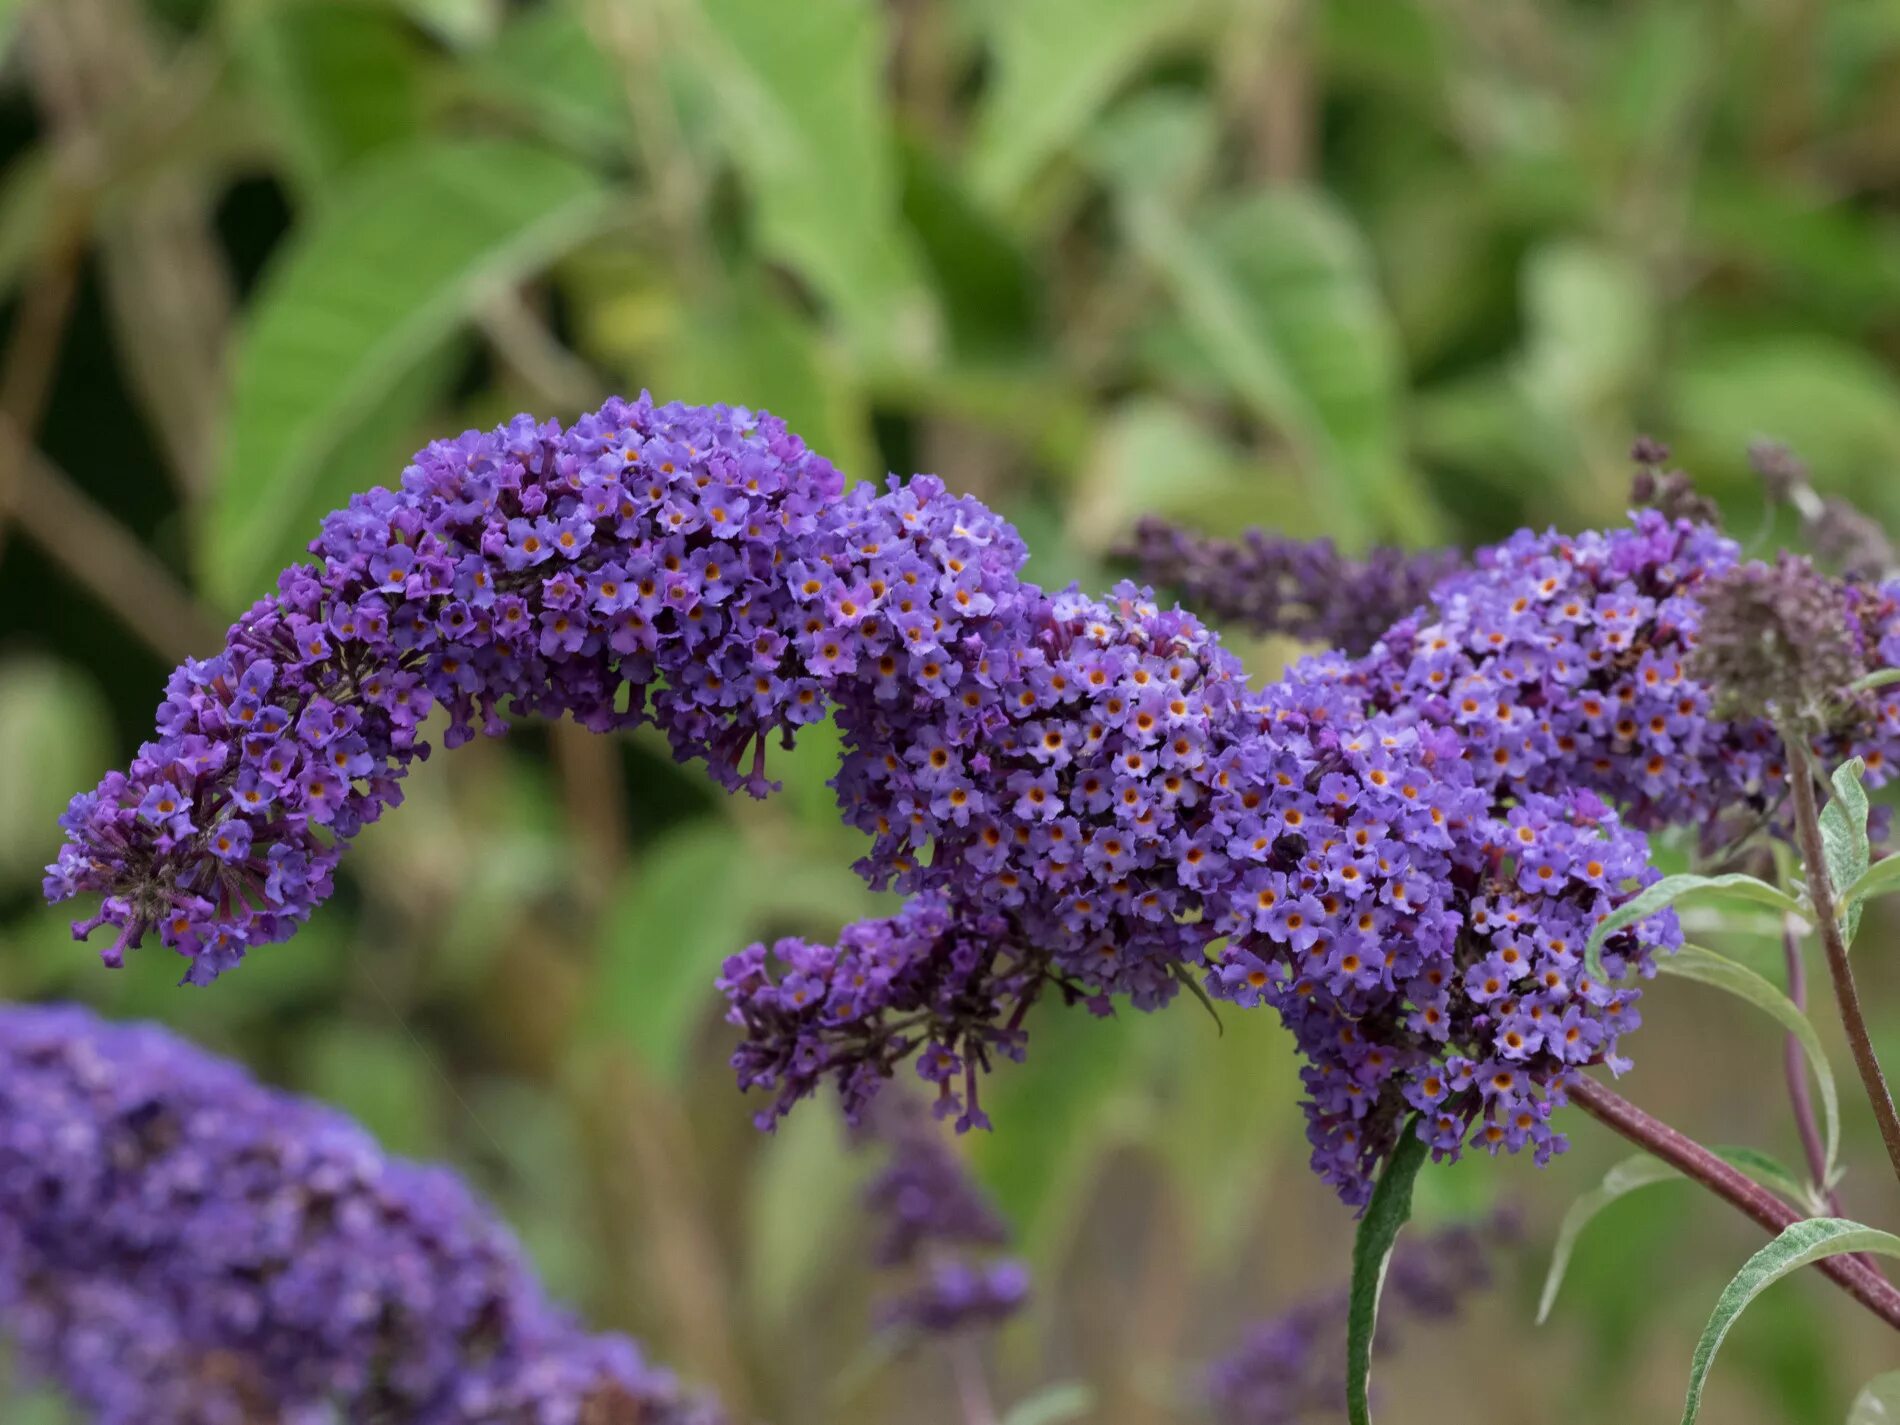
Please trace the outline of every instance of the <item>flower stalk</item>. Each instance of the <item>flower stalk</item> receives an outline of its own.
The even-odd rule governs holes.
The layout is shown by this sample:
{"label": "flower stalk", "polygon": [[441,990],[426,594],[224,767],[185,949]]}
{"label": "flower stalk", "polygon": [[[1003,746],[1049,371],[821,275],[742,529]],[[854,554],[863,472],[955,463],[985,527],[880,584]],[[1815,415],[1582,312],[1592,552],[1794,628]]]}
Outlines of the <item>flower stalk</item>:
{"label": "flower stalk", "polygon": [[1803,859],[1807,883],[1845,1034],[1858,1072],[1877,1121],[1896,1178],[1900,1178],[1900,1119],[1870,1037],[1859,999],[1827,866],[1810,760],[1805,750],[1790,740],[1790,778],[1797,842]]}
{"label": "flower stalk", "polygon": [[[1657,1119],[1596,1081],[1578,1074],[1568,1085],[1569,1101],[1624,1138],[1673,1167],[1735,1207],[1775,1236],[1805,1218],[1789,1205],[1687,1135]],[[1843,1255],[1824,1259],[1814,1264],[1828,1278],[1889,1325],[1900,1331],[1900,1290],[1856,1257]]]}

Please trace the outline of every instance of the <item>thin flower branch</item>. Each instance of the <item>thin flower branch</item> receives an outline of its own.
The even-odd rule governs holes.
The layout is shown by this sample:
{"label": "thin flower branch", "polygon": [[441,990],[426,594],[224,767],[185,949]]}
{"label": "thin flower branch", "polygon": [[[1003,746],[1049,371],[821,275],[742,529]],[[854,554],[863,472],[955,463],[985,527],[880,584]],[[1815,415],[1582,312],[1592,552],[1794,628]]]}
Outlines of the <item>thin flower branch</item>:
{"label": "thin flower branch", "polygon": [[[1730,1203],[1775,1236],[1804,1218],[1775,1195],[1678,1130],[1658,1120],[1595,1080],[1578,1074],[1568,1085],[1570,1101],[1600,1122]],[[1816,1263],[1819,1270],[1890,1326],[1900,1329],[1900,1290],[1853,1256],[1837,1256]]]}
{"label": "thin flower branch", "polygon": [[[1807,1061],[1800,1041],[1792,1033],[1784,1036],[1784,1067],[1793,1114],[1811,1181],[1832,1215],[1842,1216],[1838,1196],[1828,1181],[1825,1150],[1809,1087]],[[1784,917],[1782,939],[1785,957],[1789,1000],[1804,1013],[1807,1008],[1805,967],[1797,921]]]}
{"label": "thin flower branch", "polygon": [[1855,1064],[1872,1107],[1895,1175],[1900,1179],[1900,1121],[1862,1011],[1828,871],[1813,782],[1813,766],[1805,749],[1790,741],[1790,783],[1797,841],[1802,855],[1810,900],[1814,906],[1818,931],[1825,950],[1841,1019]]}

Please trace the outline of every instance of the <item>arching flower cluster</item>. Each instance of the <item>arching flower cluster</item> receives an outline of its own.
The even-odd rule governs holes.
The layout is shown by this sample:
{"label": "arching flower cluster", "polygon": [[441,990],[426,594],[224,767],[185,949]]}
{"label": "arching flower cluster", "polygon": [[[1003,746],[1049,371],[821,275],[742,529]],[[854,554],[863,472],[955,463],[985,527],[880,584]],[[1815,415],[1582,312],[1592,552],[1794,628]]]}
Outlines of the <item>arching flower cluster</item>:
{"label": "arching flower cluster", "polygon": [[1423,603],[1435,586],[1465,562],[1456,552],[1444,550],[1407,551],[1388,547],[1374,549],[1361,559],[1348,558],[1328,539],[1300,540],[1252,528],[1236,539],[1203,536],[1153,517],[1141,520],[1123,554],[1132,561],[1141,579],[1156,586],[1179,591],[1190,606],[1259,634],[1278,634],[1356,655],[1369,649],[1387,628]]}
{"label": "arching flower cluster", "polygon": [[880,1315],[885,1323],[933,1333],[997,1326],[1018,1312],[1028,1300],[1030,1281],[1026,1266],[1018,1259],[998,1254],[1010,1243],[1007,1224],[944,1138],[942,1130],[911,1095],[894,1092],[880,1099],[873,1132],[888,1156],[865,1190],[864,1206],[877,1231],[871,1246],[873,1263],[883,1270],[908,1274],[908,1284],[881,1303]]}
{"label": "arching flower cluster", "polygon": [[[1740,564],[1736,545],[1710,529],[1649,511],[1615,532],[1565,536],[1524,532],[1478,556],[1473,569],[1442,582],[1427,609],[1396,624],[1358,668],[1373,705],[1455,729],[1480,782],[1500,798],[1586,787],[1601,794],[1640,829],[1687,825],[1731,830],[1766,817],[1786,789],[1780,741],[1767,721],[1723,718],[1690,664],[1702,618],[1701,594]],[[1887,782],[1900,755],[1900,698],[1888,692],[1843,703],[1839,724],[1816,744],[1824,759],[1864,755],[1870,785]],[[1900,651],[1900,583],[1834,585],[1841,625],[1853,640],[1853,659],[1865,671],[1894,666]]]}
{"label": "arching flower cluster", "polygon": [[1680,942],[1672,917],[1658,917],[1607,942],[1604,984],[1584,973],[1583,952],[1591,931],[1631,884],[1652,880],[1644,842],[1591,793],[1528,797],[1495,815],[1453,732],[1371,711],[1349,682],[1349,665],[1335,657],[1310,660],[1265,694],[1263,712],[1269,735],[1236,750],[1234,783],[1214,800],[1215,838],[1198,874],[1222,877],[1210,921],[1227,938],[1214,977],[1217,992],[1243,1005],[1271,1003],[1301,1044],[1314,1168],[1350,1202],[1364,1202],[1374,1172],[1412,1111],[1436,1151],[1454,1158],[1468,1142],[1495,1152],[1530,1147],[1541,1162],[1564,1145],[1548,1122],[1574,1067],[1605,1060],[1618,1069],[1617,1036],[1637,1026],[1636,990],[1620,980],[1654,973],[1653,955]]}
{"label": "arching flower cluster", "polygon": [[203,1421],[384,1419],[455,1425],[567,1425],[586,1420],[718,1425],[721,1412],[686,1396],[626,1338],[589,1335],[544,1299],[511,1239],[450,1173],[387,1159],[361,1129],[325,1108],[276,1093],[154,1026],[112,1026],[75,1007],[0,1008],[0,1322],[31,1368],[62,1385],[105,1425],[203,1425]]}
{"label": "arching flower cluster", "polygon": [[[1414,699],[1397,642],[1356,671],[1318,664],[1261,695],[1203,624],[1125,584],[1103,600],[1042,590],[1019,575],[1026,551],[1008,524],[929,477],[839,497],[839,476],[766,416],[653,405],[610,405],[565,433],[526,421],[423,452],[398,493],[363,496],[325,527],[322,569],[299,568],[234,630],[224,658],[180,673],[156,743],[73,808],[50,894],[99,890],[125,944],[151,923],[207,977],[309,912],[351,830],[389,800],[428,707],[447,707],[453,743],[507,711],[567,713],[600,730],[651,718],[726,784],[764,792],[764,736],[834,712],[847,749],[835,785],[845,818],[873,838],[863,874],[918,898],[897,918],[850,928],[831,946],[789,941],[734,956],[720,981],[746,1037],[734,1059],[744,1083],[777,1092],[769,1118],[829,1080],[854,1112],[908,1054],[965,1126],[983,1122],[975,1083],[995,1055],[1019,1055],[1026,1009],[1047,990],[1105,1013],[1112,993],[1155,1008],[1227,937],[1212,984],[1233,999],[1278,1003],[1308,1046],[1317,1161],[1347,1199],[1360,1202],[1408,1107],[1430,1110],[1434,1145],[1557,1148],[1546,1119],[1561,1077],[1633,1025],[1632,993],[1581,982],[1574,969],[1585,927],[1646,873],[1638,845],[1558,775],[1521,787],[1527,843],[1481,757],[1492,744]],[[1642,968],[1676,933],[1664,915],[1613,945],[1611,966]],[[1471,976],[1496,954],[1509,976],[1474,999]],[[1519,925],[1531,896],[1546,944]]]}
{"label": "arching flower cluster", "polygon": [[177,669],[158,714],[159,738],[144,745],[129,769],[74,800],[62,823],[70,839],[46,878],[49,897],[103,893],[100,915],[75,927],[82,936],[103,922],[119,929],[109,963],[151,931],[192,962],[188,977],[202,983],[237,963],[249,946],[284,939],[331,890],[331,873],[348,839],[400,797],[399,781],[412,759],[428,754],[417,729],[435,707],[448,711],[447,746],[503,728],[500,711],[568,716],[597,731],[656,722],[682,759],[702,758],[722,785],[764,795],[766,737],[822,717],[826,700],[784,633],[798,610],[782,564],[842,492],[842,477],[773,418],[738,409],[611,401],[567,430],[528,419],[428,446],[405,472],[400,490],[372,490],[329,518],[312,549],[322,563],[296,566],[231,629],[222,655]]}

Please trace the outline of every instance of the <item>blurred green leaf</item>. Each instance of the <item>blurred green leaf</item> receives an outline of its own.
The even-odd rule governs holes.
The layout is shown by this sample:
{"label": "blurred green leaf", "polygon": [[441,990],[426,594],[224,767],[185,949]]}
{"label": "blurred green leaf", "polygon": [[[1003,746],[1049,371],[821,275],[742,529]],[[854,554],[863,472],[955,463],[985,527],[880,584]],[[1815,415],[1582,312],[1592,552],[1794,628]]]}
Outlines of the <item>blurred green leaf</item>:
{"label": "blurred green leaf", "polygon": [[1039,302],[1037,277],[1016,239],[969,199],[956,173],[923,143],[909,142],[902,147],[902,210],[934,279],[955,348],[962,356],[1013,359],[1033,345]]}
{"label": "blurred green leaf", "polygon": [[253,89],[284,125],[286,139],[312,197],[319,200],[328,181],[374,152],[418,138],[424,120],[420,80],[424,53],[397,15],[370,0],[293,0],[265,7],[241,33],[241,54],[250,69]]}
{"label": "blurred green leaf", "polygon": [[204,583],[220,602],[233,606],[254,595],[324,460],[376,409],[389,387],[462,321],[483,295],[534,270],[600,227],[608,196],[594,175],[553,153],[513,142],[430,142],[384,159],[348,183],[277,259],[251,309],[238,354],[225,451],[204,537]]}
{"label": "blurred green leaf", "polygon": [[10,885],[30,877],[36,883],[40,869],[54,857],[61,839],[56,820],[76,791],[91,786],[109,763],[113,743],[107,710],[94,681],[69,665],[33,655],[16,655],[0,661],[0,747],[8,750],[0,759],[0,884]]}
{"label": "blurred green leaf", "polygon": [[[1598,1187],[1581,1195],[1569,1207],[1560,1225],[1541,1292],[1535,1319],[1539,1326],[1548,1320],[1580,1236],[1589,1223],[1614,1201],[1644,1187],[1683,1179],[1679,1170],[1643,1152],[1611,1166]],[[1800,1180],[1769,1156],[1751,1149],[1727,1147],[1712,1150],[1720,1157],[1794,1203],[1804,1202],[1808,1194]]]}
{"label": "blurred green leaf", "polygon": [[1535,1320],[1540,1326],[1548,1319],[1578,1239],[1585,1228],[1610,1203],[1642,1187],[1681,1178],[1678,1170],[1647,1154],[1636,1154],[1618,1163],[1606,1173],[1601,1185],[1581,1195],[1572,1203],[1560,1225],[1543,1285]]}
{"label": "blurred green leaf", "polygon": [[1675,364],[1669,395],[1679,429],[1694,442],[1698,465],[1740,467],[1748,442],[1765,436],[1787,444],[1834,483],[1850,480],[1886,481],[1900,462],[1900,390],[1891,371],[1872,354],[1819,333],[1763,333],[1694,346]]}
{"label": "blurred green leaf", "polygon": [[1793,1224],[1749,1259],[1723,1292],[1696,1348],[1681,1425],[1691,1425],[1697,1418],[1708,1373],[1729,1330],[1755,1297],[1782,1277],[1802,1267],[1827,1258],[1850,1253],[1875,1253],[1891,1257],[1900,1256],[1900,1237],[1851,1221],[1835,1218],[1813,1218]]}
{"label": "blurred green leaf", "polygon": [[1846,890],[1858,883],[1870,868],[1871,852],[1868,831],[1869,802],[1862,781],[1866,763],[1857,757],[1836,768],[1829,779],[1834,793],[1819,814],[1827,876],[1849,946],[1858,933],[1862,909],[1860,901],[1847,895]]}
{"label": "blurred green leaf", "polygon": [[700,0],[698,54],[708,68],[709,92],[732,137],[736,158],[757,201],[758,245],[802,273],[840,317],[861,353],[921,360],[935,343],[937,318],[898,220],[900,203],[897,165],[888,117],[878,99],[888,47],[885,10],[858,0],[810,0],[791,6],[776,0]]}
{"label": "blurred green leaf", "polygon": [[713,997],[712,983],[724,958],[743,947],[755,908],[758,865],[745,865],[728,824],[717,821],[687,827],[655,844],[604,913],[590,1028],[594,1037],[609,1036],[673,1082],[688,1068],[691,1039]]}
{"label": "blurred green leaf", "polygon": [[[1565,240],[1539,250],[1526,263],[1523,279],[1527,340],[1518,368],[1518,376],[1540,407],[1573,421],[1578,429],[1598,439],[1607,411],[1619,408],[1644,377],[1653,340],[1653,304],[1638,266],[1625,255],[1600,245]],[[1602,432],[1620,441],[1619,431]]]}
{"label": "blurred green leaf", "polygon": [[547,4],[512,15],[498,39],[458,70],[472,95],[516,108],[549,137],[587,152],[609,153],[628,141],[632,121],[622,80],[570,4]]}
{"label": "blurred green leaf", "polygon": [[395,0],[403,12],[447,44],[459,48],[467,48],[492,39],[500,26],[505,0]]}
{"label": "blurred green leaf", "polygon": [[1787,996],[1759,974],[1734,960],[1697,945],[1686,944],[1674,953],[1657,959],[1661,973],[1718,987],[1767,1013],[1798,1041],[1815,1077],[1822,1102],[1826,1140],[1823,1180],[1814,1187],[1823,1191],[1832,1183],[1839,1146],[1839,1108],[1837,1088],[1828,1058],[1811,1020]]}
{"label": "blurred green leaf", "polygon": [[1095,1396],[1087,1385],[1076,1382],[1063,1382],[1047,1386],[1018,1402],[1003,1418],[1001,1425],[1062,1425],[1066,1422],[1085,1418],[1095,1407]]}
{"label": "blurred green leaf", "polygon": [[1251,195],[1191,223],[1164,199],[1140,189],[1124,189],[1120,200],[1131,238],[1166,283],[1189,327],[1240,398],[1299,449],[1310,480],[1336,497],[1327,506],[1343,535],[1357,543],[1382,534],[1430,543],[1440,524],[1432,504],[1407,466],[1399,439],[1400,372],[1394,333],[1370,276],[1363,247],[1347,220],[1319,193],[1284,191]]}
{"label": "blurred green leaf", "polygon": [[443,1069],[409,1027],[397,1022],[373,1025],[334,1019],[311,1028],[300,1043],[300,1080],[305,1090],[352,1117],[391,1152],[410,1157],[433,1157],[442,1150],[443,1092],[454,1093]]}
{"label": "blurred green leaf", "polygon": [[871,1166],[868,1156],[851,1151],[839,1113],[822,1111],[790,1114],[763,1143],[748,1187],[746,1209],[745,1298],[756,1322],[769,1339],[777,1339],[801,1301],[810,1299],[812,1283],[837,1263],[842,1245],[860,1218],[859,1188]]}
{"label": "blurred green leaf", "polygon": [[1369,1395],[1374,1334],[1385,1275],[1399,1233],[1410,1216],[1414,1182],[1429,1157],[1429,1146],[1418,1133],[1418,1119],[1408,1119],[1399,1130],[1399,1139],[1375,1185],[1357,1229],[1353,1246],[1347,1346],[1347,1413],[1352,1425],[1371,1425]]}
{"label": "blurred green leaf", "polygon": [[976,0],[976,11],[990,47],[998,78],[985,94],[969,161],[973,190],[987,203],[1003,208],[1018,198],[1050,158],[1075,141],[1127,76],[1199,7],[1188,4],[1156,4],[1149,0]]}
{"label": "blurred green leaf", "polygon": [[1900,1420],[1900,1371],[1883,1373],[1867,1382],[1858,1393],[1846,1418],[1845,1425],[1896,1425]]}

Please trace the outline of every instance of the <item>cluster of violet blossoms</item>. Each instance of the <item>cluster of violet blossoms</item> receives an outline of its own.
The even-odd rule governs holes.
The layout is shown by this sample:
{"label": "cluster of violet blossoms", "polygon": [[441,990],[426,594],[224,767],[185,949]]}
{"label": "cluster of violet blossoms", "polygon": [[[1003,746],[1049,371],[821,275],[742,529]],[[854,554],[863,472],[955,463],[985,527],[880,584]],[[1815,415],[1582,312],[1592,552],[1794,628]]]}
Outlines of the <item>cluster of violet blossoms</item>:
{"label": "cluster of violet blossoms", "polygon": [[[1024,545],[1007,522],[929,477],[853,489],[770,416],[734,409],[613,401],[566,431],[527,420],[429,447],[405,473],[400,492],[374,491],[328,521],[315,553],[233,629],[225,654],[176,674],[156,742],[71,808],[49,895],[99,892],[122,947],[152,927],[209,979],[253,943],[285,936],[324,892],[347,835],[394,797],[425,712],[443,706],[452,744],[512,713],[570,714],[599,731],[653,720],[726,786],[765,793],[765,739],[830,714],[846,746],[834,785],[845,819],[872,838],[861,872],[912,897],[899,915],[846,928],[834,942],[749,946],[723,967],[741,1084],[774,1094],[765,1122],[829,1082],[855,1117],[907,1058],[963,1127],[984,1123],[976,1086],[996,1058],[1022,1054],[1026,1012],[1045,995],[1107,1013],[1116,994],[1153,1009],[1203,972],[1217,995],[1278,1008],[1305,1048],[1316,1166],[1354,1204],[1413,1113],[1438,1152],[1561,1148],[1548,1117],[1577,1066],[1618,1060],[1617,1038],[1637,1023],[1630,986],[1679,935],[1666,912],[1611,939],[1601,985],[1581,971],[1589,930],[1652,876],[1635,827],[1694,817],[1773,782],[1762,728],[1716,720],[1684,671],[1701,581],[1735,562],[1733,547],[1695,524],[1650,515],[1612,536],[1520,536],[1449,579],[1363,659],[1313,659],[1260,690],[1202,622],[1125,584],[1101,600],[1023,580]],[[1856,609],[1869,662],[1900,655],[1891,595],[1862,590]],[[1852,738],[1879,778],[1900,707],[1869,700]]]}
{"label": "cluster of violet blossoms", "polygon": [[0,1322],[32,1370],[61,1384],[104,1425],[241,1425],[255,1421],[399,1420],[424,1425],[719,1425],[720,1411],[687,1397],[626,1338],[590,1335],[545,1300],[510,1236],[450,1173],[387,1158],[360,1128],[328,1109],[278,1093],[155,1026],[111,1025],[76,1007],[0,1007]]}
{"label": "cluster of violet blossoms", "polygon": [[1252,528],[1232,540],[1198,534],[1151,516],[1140,521],[1123,553],[1135,566],[1143,580],[1158,587],[1179,590],[1190,606],[1259,634],[1277,634],[1356,655],[1371,647],[1388,627],[1424,602],[1438,583],[1462,565],[1461,555],[1449,550],[1406,551],[1390,547],[1376,548],[1361,560],[1344,555],[1329,539],[1301,540]]}
{"label": "cluster of violet blossoms", "polygon": [[[1785,753],[1773,724],[1761,718],[1729,717],[1696,673],[1695,652],[1705,596],[1743,565],[1736,544],[1709,528],[1645,511],[1625,529],[1572,536],[1523,532],[1478,556],[1473,569],[1442,582],[1427,607],[1396,624],[1354,670],[1373,705],[1455,730],[1478,779],[1498,801],[1587,787],[1618,807],[1631,825],[1647,830],[1683,826],[1732,830],[1766,819],[1786,793]],[[1900,748],[1900,697],[1887,690],[1843,697],[1814,749],[1829,765],[1859,755],[1873,787],[1890,780]],[[1817,585],[1834,603],[1839,627],[1852,643],[1842,669],[1847,675],[1900,666],[1900,579],[1877,585],[1855,582]]]}
{"label": "cluster of violet blossoms", "polygon": [[1029,1270],[1018,1258],[996,1255],[1011,1240],[1006,1222],[943,1137],[943,1130],[911,1095],[894,1092],[881,1096],[872,1117],[873,1136],[882,1144],[887,1158],[865,1189],[864,1205],[877,1230],[872,1245],[873,1263],[883,1270],[908,1274],[909,1283],[882,1302],[879,1313],[882,1322],[933,1334],[997,1326],[1018,1312],[1029,1299]]}
{"label": "cluster of violet blossoms", "polygon": [[566,715],[597,732],[655,722],[681,759],[702,758],[722,785],[763,795],[767,737],[823,716],[824,695],[786,634],[799,611],[786,575],[789,552],[842,492],[842,477],[771,417],[729,408],[611,402],[567,430],[523,416],[498,430],[431,444],[404,473],[400,490],[375,489],[329,517],[311,549],[321,563],[295,566],[230,631],[221,655],[177,669],[157,714],[158,736],[93,792],[77,797],[61,821],[69,839],[46,877],[49,898],[101,892],[100,914],[74,928],[82,936],[103,923],[117,928],[109,964],[151,932],[191,961],[188,978],[202,984],[236,964],[250,946],[285,939],[332,890],[332,871],[352,835],[400,798],[400,778],[428,749],[417,730],[435,708],[447,711],[446,746],[504,729],[500,713]]}

